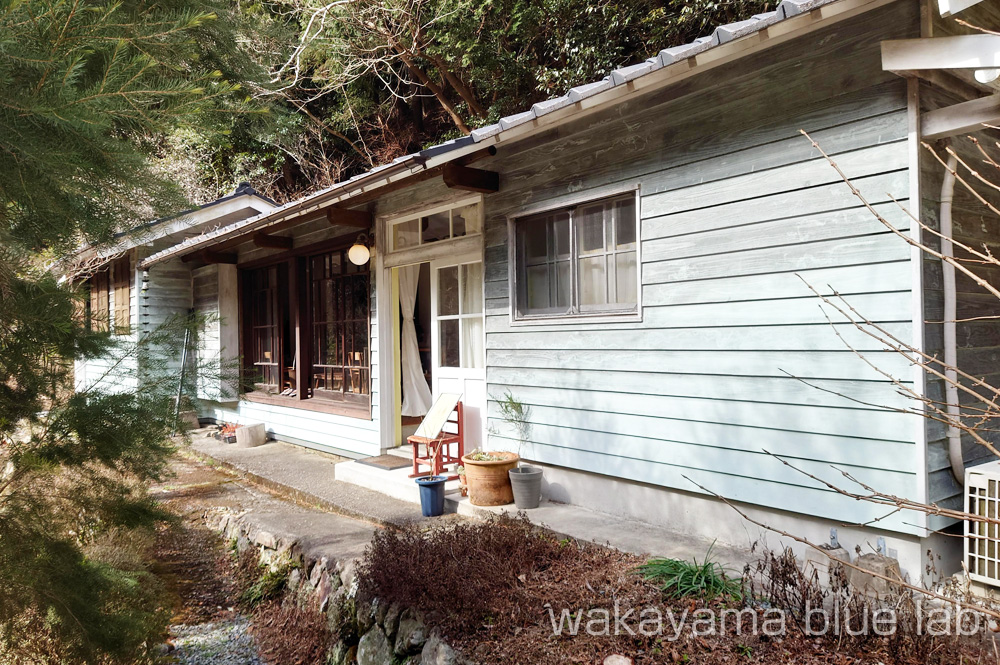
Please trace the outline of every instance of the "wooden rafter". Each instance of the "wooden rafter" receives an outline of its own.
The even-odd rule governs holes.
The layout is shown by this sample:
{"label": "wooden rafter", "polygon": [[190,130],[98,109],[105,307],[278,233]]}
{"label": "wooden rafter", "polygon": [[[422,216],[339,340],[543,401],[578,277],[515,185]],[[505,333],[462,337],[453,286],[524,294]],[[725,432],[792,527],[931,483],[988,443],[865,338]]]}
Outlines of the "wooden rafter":
{"label": "wooden rafter", "polygon": [[485,193],[492,193],[499,191],[499,176],[497,172],[463,166],[455,163],[448,163],[443,166],[442,173],[444,183],[450,188]]}
{"label": "wooden rafter", "polygon": [[258,233],[253,236],[253,242],[255,246],[262,248],[287,249],[291,249],[293,245],[293,240],[291,237],[274,235],[263,233]]}
{"label": "wooden rafter", "polygon": [[342,226],[351,226],[366,229],[370,228],[373,222],[373,218],[371,213],[365,210],[356,210],[331,206],[326,209],[327,218],[330,224]]}
{"label": "wooden rafter", "polygon": [[980,130],[983,124],[1000,124],[1000,95],[985,97],[926,112],[921,117],[921,135],[924,140],[930,141],[957,135],[967,132],[974,132]]}

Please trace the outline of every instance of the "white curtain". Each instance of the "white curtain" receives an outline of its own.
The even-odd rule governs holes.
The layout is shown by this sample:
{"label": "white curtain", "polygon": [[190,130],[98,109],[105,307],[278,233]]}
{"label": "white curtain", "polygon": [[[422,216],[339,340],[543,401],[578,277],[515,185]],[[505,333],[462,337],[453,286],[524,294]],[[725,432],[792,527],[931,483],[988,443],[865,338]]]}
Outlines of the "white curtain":
{"label": "white curtain", "polygon": [[462,367],[481,369],[484,365],[483,301],[483,285],[482,262],[462,265],[462,301],[461,310],[462,314],[479,314],[474,317],[463,317],[461,322],[462,328]]}
{"label": "white curtain", "polygon": [[414,321],[414,311],[418,288],[420,265],[415,265],[398,268],[400,307],[403,319],[401,338],[402,416],[424,416],[430,408],[432,401],[432,395],[423,374],[419,353],[419,349]]}

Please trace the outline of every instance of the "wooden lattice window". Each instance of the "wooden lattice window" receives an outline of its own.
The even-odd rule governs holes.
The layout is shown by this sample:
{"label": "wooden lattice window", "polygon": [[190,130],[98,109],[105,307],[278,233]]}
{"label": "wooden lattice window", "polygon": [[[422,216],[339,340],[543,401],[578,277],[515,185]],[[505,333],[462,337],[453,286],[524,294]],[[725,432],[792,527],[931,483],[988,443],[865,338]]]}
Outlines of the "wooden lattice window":
{"label": "wooden lattice window", "polygon": [[124,257],[112,263],[112,274],[114,298],[114,314],[113,318],[116,334],[126,334],[130,333],[131,295],[131,272],[130,261],[128,257]]}
{"label": "wooden lattice window", "polygon": [[110,310],[109,297],[109,271],[105,268],[94,273],[88,281],[89,287],[89,322],[92,330],[102,332],[108,331]]}
{"label": "wooden lattice window", "polygon": [[284,387],[282,383],[282,370],[285,362],[284,353],[285,331],[287,324],[287,287],[286,266],[281,264],[248,271],[245,276],[245,312],[249,346],[246,352],[248,364],[255,374],[253,380],[257,389],[272,393],[281,391]]}
{"label": "wooden lattice window", "polygon": [[337,250],[309,258],[309,290],[311,322],[311,388],[313,397],[363,403],[367,404],[370,391],[370,361],[369,357],[370,329],[370,290],[368,266],[357,267],[346,259],[346,250]]}

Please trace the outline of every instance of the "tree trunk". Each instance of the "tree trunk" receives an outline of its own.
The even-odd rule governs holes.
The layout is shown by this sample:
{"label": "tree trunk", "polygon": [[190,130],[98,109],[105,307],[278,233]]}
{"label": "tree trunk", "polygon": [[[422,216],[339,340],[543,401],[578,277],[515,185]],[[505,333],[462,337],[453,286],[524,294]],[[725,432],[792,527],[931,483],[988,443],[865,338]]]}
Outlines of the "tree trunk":
{"label": "tree trunk", "polygon": [[456,91],[468,105],[473,114],[481,118],[485,118],[487,114],[485,109],[479,102],[470,88],[462,80],[458,74],[453,73],[445,62],[439,57],[425,54],[436,66],[448,82]]}

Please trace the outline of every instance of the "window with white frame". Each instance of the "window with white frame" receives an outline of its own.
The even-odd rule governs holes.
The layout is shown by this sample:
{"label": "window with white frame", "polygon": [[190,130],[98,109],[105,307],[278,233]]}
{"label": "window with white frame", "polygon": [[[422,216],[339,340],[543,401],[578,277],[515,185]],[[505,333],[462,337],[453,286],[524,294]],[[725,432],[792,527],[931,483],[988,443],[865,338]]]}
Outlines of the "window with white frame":
{"label": "window with white frame", "polygon": [[392,222],[388,228],[393,252],[440,241],[481,233],[480,207],[478,202],[439,210],[416,217]]}
{"label": "window with white frame", "polygon": [[515,319],[525,319],[570,316],[634,314],[638,312],[638,225],[635,194],[631,194],[587,203],[517,219],[513,222],[515,262],[513,295]]}

